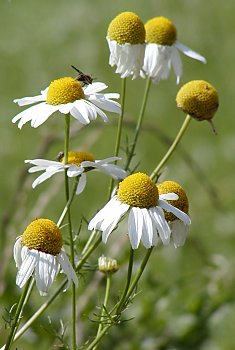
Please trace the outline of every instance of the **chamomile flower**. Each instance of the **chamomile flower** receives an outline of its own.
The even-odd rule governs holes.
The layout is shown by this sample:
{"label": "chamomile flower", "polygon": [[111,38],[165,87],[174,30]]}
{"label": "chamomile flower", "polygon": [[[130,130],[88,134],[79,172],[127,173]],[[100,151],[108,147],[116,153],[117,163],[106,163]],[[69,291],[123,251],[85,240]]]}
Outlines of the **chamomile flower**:
{"label": "chamomile flower", "polygon": [[64,172],[66,168],[68,177],[79,177],[78,188],[77,186],[76,194],[80,194],[84,190],[86,183],[86,172],[92,170],[96,170],[111,176],[115,179],[122,179],[126,177],[126,171],[114,164],[109,164],[121,159],[122,158],[117,157],[112,157],[100,160],[96,160],[93,154],[86,152],[81,152],[70,151],[68,154],[68,163],[64,165],[64,161],[63,154],[59,161],[52,161],[43,159],[25,160],[25,163],[29,163],[33,165],[33,167],[29,168],[29,172],[32,173],[40,171],[44,172],[33,182],[32,187],[34,188],[52,176],[57,173]]}
{"label": "chamomile flower", "polygon": [[141,68],[143,64],[145,47],[145,30],[144,25],[139,16],[132,12],[123,12],[114,18],[111,22],[108,28],[107,36],[106,38],[109,46],[110,54],[109,63],[112,67],[116,65],[116,73],[120,74],[122,79],[130,76],[134,79],[139,76]]}
{"label": "chamomile flower", "polygon": [[202,56],[181,43],[177,39],[177,32],[173,23],[167,18],[161,16],[150,19],[145,25],[146,35],[146,45],[142,77],[149,76],[156,85],[160,80],[164,80],[168,78],[172,64],[177,78],[177,85],[182,77],[182,62],[178,50],[184,53],[185,55],[202,62],[202,63],[206,63],[206,59]]}
{"label": "chamomile flower", "polygon": [[70,285],[71,280],[77,287],[78,283],[78,280],[75,272],[62,246],[62,238],[61,231],[53,221],[44,218],[40,218],[33,221],[29,224],[22,235],[16,241],[14,248],[14,257],[18,271],[16,279],[16,283],[21,289],[32,275],[34,275],[39,293],[43,296],[47,295],[49,289],[58,274],[60,267],[67,276]]}
{"label": "chamomile flower", "polygon": [[42,124],[54,113],[58,111],[64,115],[70,113],[82,125],[90,124],[90,121],[95,120],[98,114],[102,118],[104,122],[108,122],[108,117],[102,110],[108,111],[120,114],[120,104],[112,99],[118,99],[120,94],[114,93],[110,93],[104,94],[100,92],[108,87],[105,84],[100,82],[96,82],[88,85],[82,86],[78,80],[70,77],[65,77],[52,81],[51,84],[45,90],[41,91],[40,95],[32,97],[27,97],[19,99],[15,99],[14,102],[21,106],[37,103],[38,104],[29,108],[16,115],[12,120],[13,124],[19,121],[18,126],[21,129],[23,125],[29,121],[31,121],[31,126],[36,128]]}
{"label": "chamomile flower", "polygon": [[207,120],[212,126],[213,131],[216,135],[216,131],[214,126],[212,120],[219,106],[219,99],[217,91],[211,84],[206,81],[202,80],[193,80],[183,85],[178,92],[176,98],[177,107],[181,109],[185,113],[189,115],[193,118],[199,121]]}
{"label": "chamomile flower", "polygon": [[[189,229],[189,225],[192,223],[188,215],[189,208],[189,204],[187,196],[185,192],[181,186],[177,183],[173,181],[165,181],[157,185],[159,196],[164,195],[170,193],[174,193],[178,195],[178,199],[173,201],[171,200],[167,200],[168,205],[174,206],[173,207],[171,212],[165,210],[165,217],[169,224],[171,229],[172,235],[173,240],[175,248],[179,247],[184,245]],[[174,213],[174,209],[176,209],[176,213]],[[163,204],[163,209],[165,209]]]}
{"label": "chamomile flower", "polygon": [[105,244],[110,234],[116,227],[124,215],[129,211],[128,222],[128,233],[131,245],[133,249],[137,249],[141,240],[144,246],[148,248],[157,244],[160,238],[164,245],[169,244],[170,240],[171,231],[164,214],[163,209],[172,213],[178,217],[184,217],[185,221],[189,217],[180,210],[167,203],[166,200],[174,200],[178,199],[178,195],[174,193],[163,194],[159,195],[157,186],[145,173],[136,173],[126,177],[119,185],[117,192],[111,199],[94,217],[90,222],[88,228],[90,230],[98,230],[102,231],[102,239]]}

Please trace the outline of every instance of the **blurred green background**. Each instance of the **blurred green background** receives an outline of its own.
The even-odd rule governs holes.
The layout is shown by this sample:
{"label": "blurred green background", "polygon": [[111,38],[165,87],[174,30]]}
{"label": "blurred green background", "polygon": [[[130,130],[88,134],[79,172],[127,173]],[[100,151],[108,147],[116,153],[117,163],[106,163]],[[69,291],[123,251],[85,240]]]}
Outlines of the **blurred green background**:
{"label": "blurred green background", "polygon": [[[120,78],[108,64],[109,53],[105,38],[109,22],[121,11],[134,11],[145,21],[152,17],[162,15],[171,19],[177,28],[179,41],[197,51],[207,58],[207,65],[203,65],[182,55],[183,73],[181,84],[193,79],[206,79],[218,89],[220,106],[214,120],[219,136],[214,136],[208,123],[192,121],[183,141],[165,168],[161,179],[171,179],[180,183],[188,194],[192,224],[189,237],[184,247],[180,249],[159,246],[155,250],[139,287],[139,293],[124,316],[135,319],[113,328],[100,345],[100,349],[167,350],[230,350],[235,348],[234,326],[235,322],[235,285],[234,190],[235,143],[234,92],[235,72],[234,68],[235,0],[222,1],[218,0],[139,0],[98,1],[69,0],[13,1],[0,0],[0,60],[1,82],[0,86],[1,116],[0,120],[1,190],[0,213],[1,217],[0,288],[0,346],[4,344],[8,332],[6,328],[7,310],[19,299],[20,291],[15,285],[16,268],[12,256],[12,249],[15,239],[35,217],[45,216],[57,221],[64,204],[63,177],[57,176],[32,191],[31,184],[35,175],[27,175],[24,160],[40,157],[54,159],[63,148],[63,117],[56,115],[37,129],[33,129],[27,124],[21,131],[10,121],[21,109],[11,101],[15,98],[38,95],[54,78],[74,75],[71,64],[108,85],[109,92],[119,92],[121,85]],[[139,170],[151,173],[181,126],[184,116],[176,107],[175,98],[178,88],[173,71],[169,79],[151,87],[144,123],[133,164],[140,162]],[[68,330],[70,326],[69,292],[59,298],[13,348],[28,350],[40,343],[40,350],[63,348],[52,329],[59,327],[59,319],[62,315]],[[99,273],[84,271],[78,288],[78,324],[79,346],[96,334],[96,323],[89,322],[98,311],[96,307],[101,305],[104,291],[104,284]],[[98,160],[112,155],[118,117],[110,114],[110,123],[104,124],[97,120],[73,136],[72,148],[92,151]],[[74,225],[78,225],[83,215],[88,219],[106,202],[109,179],[105,175],[92,173],[88,177],[88,187],[73,205]],[[116,301],[124,282],[129,246],[122,229],[112,234],[107,245],[102,245],[89,261],[93,266],[102,253],[117,259],[121,269],[114,277],[111,304]],[[137,118],[145,83],[142,79],[127,81],[127,102],[122,147],[126,147],[126,138],[131,139]],[[25,319],[34,313],[43,300],[35,290],[25,311]],[[84,224],[78,247],[78,253],[89,235]],[[142,245],[136,253],[136,267],[145,251]],[[70,342],[68,331],[65,335],[65,345]],[[49,325],[48,314],[53,326]]]}

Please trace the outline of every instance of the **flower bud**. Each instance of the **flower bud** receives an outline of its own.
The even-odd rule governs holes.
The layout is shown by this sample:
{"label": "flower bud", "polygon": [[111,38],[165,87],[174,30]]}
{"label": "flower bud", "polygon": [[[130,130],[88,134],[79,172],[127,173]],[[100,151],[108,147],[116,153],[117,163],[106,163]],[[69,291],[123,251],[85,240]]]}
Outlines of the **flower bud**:
{"label": "flower bud", "polygon": [[98,267],[100,272],[107,273],[113,273],[117,272],[119,268],[116,260],[109,257],[105,257],[103,254],[98,260]]}

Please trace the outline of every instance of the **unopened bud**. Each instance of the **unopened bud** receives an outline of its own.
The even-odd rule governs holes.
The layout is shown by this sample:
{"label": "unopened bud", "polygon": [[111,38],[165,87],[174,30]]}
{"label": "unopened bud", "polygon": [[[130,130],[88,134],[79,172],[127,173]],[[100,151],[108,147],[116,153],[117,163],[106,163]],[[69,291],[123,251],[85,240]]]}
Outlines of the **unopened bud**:
{"label": "unopened bud", "polygon": [[116,260],[109,257],[105,257],[103,254],[98,260],[98,267],[100,272],[107,273],[115,273],[119,268]]}

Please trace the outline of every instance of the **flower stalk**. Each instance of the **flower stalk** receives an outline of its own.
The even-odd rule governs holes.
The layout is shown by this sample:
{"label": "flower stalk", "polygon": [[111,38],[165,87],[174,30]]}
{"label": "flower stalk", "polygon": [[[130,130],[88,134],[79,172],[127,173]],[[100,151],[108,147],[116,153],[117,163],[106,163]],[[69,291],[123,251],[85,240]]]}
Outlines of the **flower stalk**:
{"label": "flower stalk", "polygon": [[187,129],[192,118],[191,116],[187,115],[177,135],[172,144],[164,156],[158,164],[150,176],[151,179],[153,179],[157,176],[159,172],[171,156],[176,148],[178,144],[182,138],[186,130]]}
{"label": "flower stalk", "polygon": [[128,169],[132,159],[134,155],[135,149],[139,135],[139,134],[143,120],[146,107],[149,93],[150,88],[151,84],[151,79],[149,78],[147,78],[146,83],[142,104],[139,115],[135,131],[135,133],[132,145],[130,150],[128,153],[127,162],[126,160],[125,170],[127,170]]}

